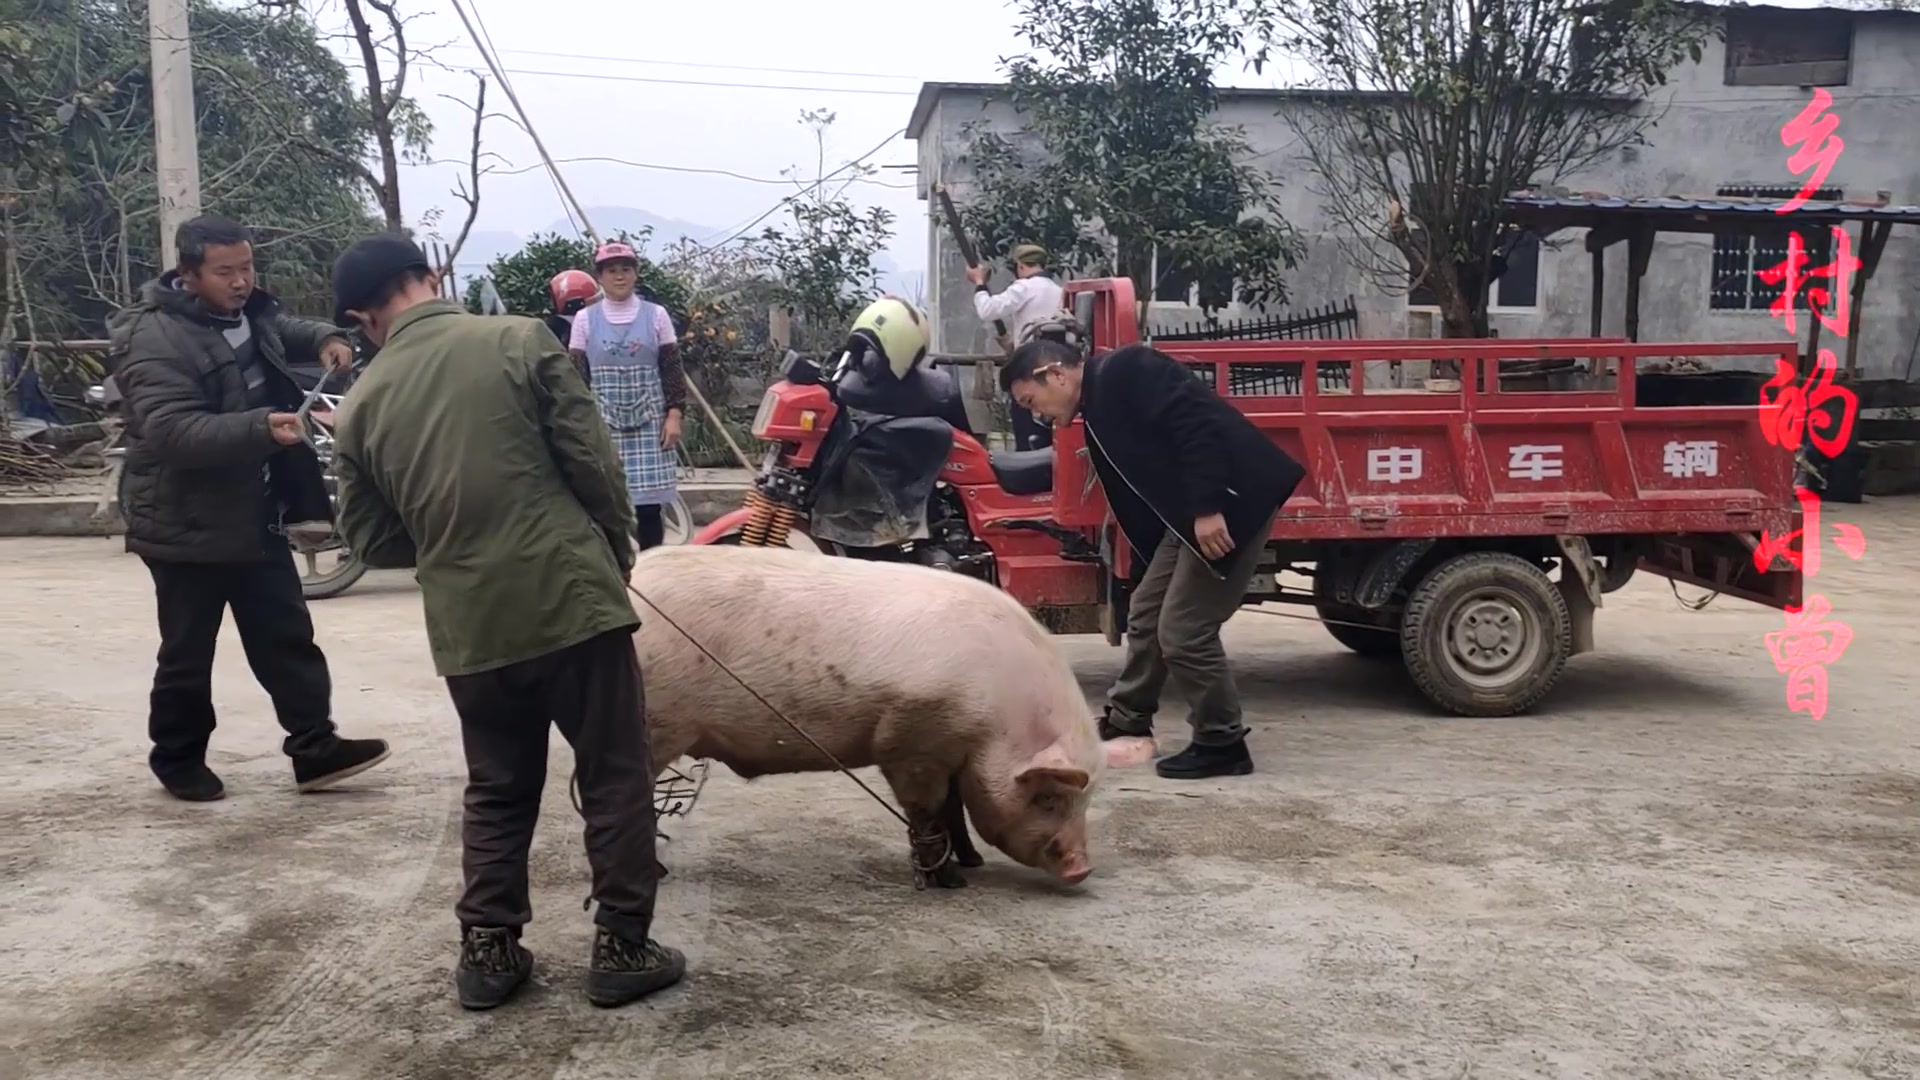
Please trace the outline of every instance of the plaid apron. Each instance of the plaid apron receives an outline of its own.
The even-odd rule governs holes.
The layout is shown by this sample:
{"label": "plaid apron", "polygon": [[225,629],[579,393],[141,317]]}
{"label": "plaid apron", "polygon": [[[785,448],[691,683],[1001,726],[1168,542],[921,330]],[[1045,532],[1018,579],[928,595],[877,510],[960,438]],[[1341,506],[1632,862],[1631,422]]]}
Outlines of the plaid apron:
{"label": "plaid apron", "polygon": [[659,346],[654,328],[655,306],[643,300],[633,321],[623,326],[610,325],[601,315],[598,304],[584,308],[576,318],[586,319],[587,354],[592,386],[622,465],[630,501],[636,506],[673,503],[677,493],[677,462],[674,452],[660,446],[664,415],[664,393],[659,366]]}

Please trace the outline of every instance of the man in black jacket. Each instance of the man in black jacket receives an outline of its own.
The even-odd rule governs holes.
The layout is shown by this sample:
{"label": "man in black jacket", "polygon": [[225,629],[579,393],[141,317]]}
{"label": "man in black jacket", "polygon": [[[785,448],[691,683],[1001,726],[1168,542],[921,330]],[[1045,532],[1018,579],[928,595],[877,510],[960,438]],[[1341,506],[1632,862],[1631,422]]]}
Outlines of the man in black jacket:
{"label": "man in black jacket", "polygon": [[273,702],[299,791],[321,789],[381,762],[389,752],[385,741],[338,738],[330,712],[331,685],[327,663],[317,644],[287,539],[286,522],[329,522],[333,516],[316,454],[304,437],[289,360],[336,368],[350,365],[353,353],[343,332],[328,324],[285,316],[273,296],[255,288],[250,238],[245,228],[218,218],[201,216],[178,228],[179,269],[143,286],[140,300],[117,313],[110,322],[110,366],[123,400],[127,454],[119,492],[128,551],[140,555],[154,578],[161,640],[150,702],[150,766],[168,792],[187,801],[211,801],[224,796],[224,785],[205,763],[215,722],[210,676],[219,628],[230,606],[251,669]]}
{"label": "man in black jacket", "polygon": [[1149,735],[1168,673],[1179,673],[1188,695],[1192,741],[1184,751],[1157,762],[1161,777],[1195,779],[1252,772],[1240,702],[1218,631],[1241,605],[1278,510],[1304,477],[1304,470],[1237,410],[1172,358],[1143,344],[1126,346],[1084,362],[1078,347],[1054,340],[1036,340],[1017,350],[1001,373],[1002,385],[1019,404],[1064,426],[1078,416],[1085,425],[1089,455],[1116,522],[1135,555],[1125,661],[1099,725],[1103,739]]}

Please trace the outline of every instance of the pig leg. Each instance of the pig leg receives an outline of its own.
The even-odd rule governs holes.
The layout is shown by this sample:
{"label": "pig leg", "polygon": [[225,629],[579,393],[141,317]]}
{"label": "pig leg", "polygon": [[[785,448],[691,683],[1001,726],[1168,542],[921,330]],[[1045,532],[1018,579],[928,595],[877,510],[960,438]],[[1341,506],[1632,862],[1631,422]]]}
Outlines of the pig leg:
{"label": "pig leg", "polygon": [[925,889],[930,884],[940,888],[960,888],[967,885],[955,858],[956,853],[944,819],[943,804],[946,800],[948,784],[945,778],[924,768],[908,768],[895,765],[880,768],[907,819],[915,889]]}
{"label": "pig leg", "polygon": [[975,868],[984,865],[984,860],[971,841],[965,818],[964,805],[960,794],[959,779],[957,774],[950,780],[947,796],[942,808],[942,819],[953,848],[955,860],[960,867]]}

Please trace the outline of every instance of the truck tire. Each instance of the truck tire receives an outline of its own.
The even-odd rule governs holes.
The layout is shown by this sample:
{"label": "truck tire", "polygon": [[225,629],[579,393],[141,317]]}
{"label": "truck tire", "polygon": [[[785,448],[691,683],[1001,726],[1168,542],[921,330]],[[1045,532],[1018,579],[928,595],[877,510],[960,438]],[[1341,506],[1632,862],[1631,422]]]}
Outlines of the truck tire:
{"label": "truck tire", "polygon": [[1458,715],[1487,717],[1520,714],[1544,698],[1557,680],[1571,652],[1571,618],[1563,597],[1544,572],[1528,561],[1506,553],[1482,551],[1458,555],[1433,569],[1412,589],[1401,626],[1400,643],[1406,667],[1421,691],[1433,702]]}

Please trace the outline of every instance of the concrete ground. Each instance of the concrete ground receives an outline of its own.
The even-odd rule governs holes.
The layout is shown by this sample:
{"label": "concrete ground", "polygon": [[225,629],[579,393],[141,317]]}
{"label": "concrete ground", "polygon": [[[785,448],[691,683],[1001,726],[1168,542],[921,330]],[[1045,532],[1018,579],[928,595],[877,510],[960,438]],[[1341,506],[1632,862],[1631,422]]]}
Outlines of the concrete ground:
{"label": "concrete ground", "polygon": [[[1229,626],[1261,771],[1248,778],[1178,785],[1141,770],[1111,775],[1094,811],[1096,875],[1076,891],[1051,886],[992,851],[966,891],[914,893],[900,828],[841,776],[713,780],[689,820],[670,820],[659,936],[690,953],[690,980],[646,1005],[601,1013],[578,994],[588,940],[585,865],[563,783],[570,757],[559,741],[533,868],[538,987],[495,1014],[463,1015],[451,998],[461,765],[454,715],[428,664],[415,591],[405,575],[377,575],[314,610],[346,732],[392,738],[392,761],[333,795],[295,796],[268,703],[251,680],[230,626],[217,664],[215,766],[229,782],[226,802],[195,807],[166,800],[144,771],[143,708],[155,638],[148,578],[110,539],[0,542],[0,820],[0,1078],[262,1080],[932,1077],[1887,1078],[1919,1076],[1920,749],[1915,742],[1918,502],[1829,509],[1865,528],[1867,557],[1856,565],[1830,547],[1818,584],[1857,635],[1833,673],[1832,710],[1821,723],[1788,711],[1762,639],[1781,615],[1725,598],[1690,614],[1660,580],[1636,580],[1599,614],[1600,652],[1577,658],[1539,716],[1473,721],[1433,715],[1396,668],[1351,657],[1311,623],[1247,612]],[[1095,638],[1064,643],[1095,695],[1119,657]]]}

